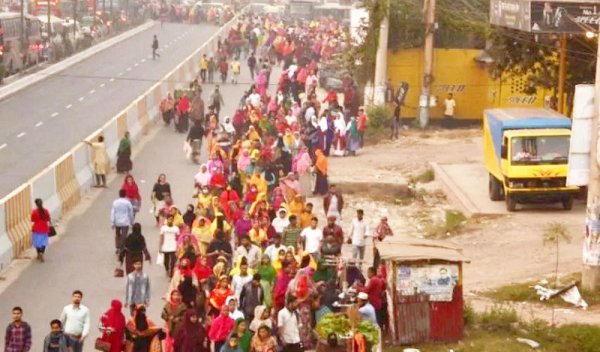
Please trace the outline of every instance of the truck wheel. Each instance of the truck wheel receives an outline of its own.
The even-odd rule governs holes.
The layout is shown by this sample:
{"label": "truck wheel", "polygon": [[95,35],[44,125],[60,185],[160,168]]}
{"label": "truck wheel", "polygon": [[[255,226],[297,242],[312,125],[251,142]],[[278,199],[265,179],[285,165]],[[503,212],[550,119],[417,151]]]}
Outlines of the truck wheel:
{"label": "truck wheel", "polygon": [[503,186],[494,176],[490,174],[489,177],[489,184],[488,186],[489,196],[492,201],[498,201],[503,200]]}
{"label": "truck wheel", "polygon": [[571,195],[564,197],[561,202],[565,210],[571,210],[573,206],[574,197]]}
{"label": "truck wheel", "polygon": [[512,212],[514,212],[516,209],[516,204],[517,204],[516,200],[513,196],[509,195],[506,195],[505,199],[506,203],[506,207],[507,211]]}

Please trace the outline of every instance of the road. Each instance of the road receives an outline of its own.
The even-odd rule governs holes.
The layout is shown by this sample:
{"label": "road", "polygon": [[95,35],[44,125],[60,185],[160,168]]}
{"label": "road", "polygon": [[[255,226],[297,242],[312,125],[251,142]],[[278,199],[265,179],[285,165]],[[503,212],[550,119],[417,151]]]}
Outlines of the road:
{"label": "road", "polygon": [[[124,299],[125,283],[124,278],[113,278],[113,271],[117,262],[114,253],[114,237],[109,220],[111,203],[116,197],[122,182],[122,176],[118,176],[105,190],[93,189],[73,212],[73,216],[65,225],[61,223],[59,227],[61,234],[56,243],[52,243],[46,255],[46,262],[42,264],[34,262],[21,273],[17,280],[0,293],[0,327],[9,323],[12,306],[20,305],[24,310],[24,319],[33,326],[33,351],[38,351],[52,319],[59,317],[62,307],[70,302],[71,291],[78,289],[84,292],[83,303],[90,308],[92,315],[92,332],[84,351],[93,351],[93,342],[99,334],[97,329],[99,316],[108,309],[111,298]],[[158,250],[158,230],[149,211],[149,197],[153,184],[160,173],[165,172],[171,184],[176,204],[182,209],[191,201],[193,178],[199,167],[185,159],[182,150],[184,136],[158,124],[158,131],[146,144],[134,160],[134,175],[138,183],[143,200],[142,208],[137,219],[141,224],[153,261]],[[148,315],[155,321],[162,324],[160,313],[164,304],[160,297],[166,292],[168,282],[163,268],[153,263],[144,267],[151,277],[151,289],[152,297]],[[225,100],[224,115],[231,115],[247,84],[231,85],[220,85]],[[205,101],[213,88],[209,84],[203,88]],[[242,72],[242,81],[248,82],[250,78],[247,72]],[[3,346],[4,334],[0,334],[0,346]]]}
{"label": "road", "polygon": [[[165,23],[163,28],[158,24],[83,61],[40,83],[19,92],[0,102],[0,191],[0,198],[4,196],[39,172],[105,123],[175,67],[207,40],[219,28],[215,26]],[[154,33],[159,37],[161,58],[152,61],[151,44]]]}

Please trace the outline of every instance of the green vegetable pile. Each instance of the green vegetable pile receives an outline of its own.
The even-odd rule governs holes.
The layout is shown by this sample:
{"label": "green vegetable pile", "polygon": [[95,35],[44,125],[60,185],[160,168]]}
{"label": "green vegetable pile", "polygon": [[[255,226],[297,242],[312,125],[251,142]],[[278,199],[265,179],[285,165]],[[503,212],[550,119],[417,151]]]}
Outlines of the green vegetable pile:
{"label": "green vegetable pile", "polygon": [[[336,334],[339,339],[348,338],[351,333],[350,321],[347,316],[330,313],[324,315],[320,322],[316,325],[316,332],[320,338],[325,339],[332,333]],[[379,341],[379,330],[371,321],[365,320],[360,322],[357,328],[359,332],[363,334],[368,342],[372,344],[377,344]]]}

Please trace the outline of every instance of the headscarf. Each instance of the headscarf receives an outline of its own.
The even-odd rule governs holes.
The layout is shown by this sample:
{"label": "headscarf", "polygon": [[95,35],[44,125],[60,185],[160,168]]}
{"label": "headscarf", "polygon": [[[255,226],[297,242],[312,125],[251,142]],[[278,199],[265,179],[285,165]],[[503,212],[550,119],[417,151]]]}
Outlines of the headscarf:
{"label": "headscarf", "polygon": [[[211,175],[211,174],[206,163],[205,163],[201,165],[200,170],[195,176],[194,178],[196,183],[203,187],[208,185],[210,181]],[[206,168],[206,171],[202,172],[202,168]]]}
{"label": "headscarf", "polygon": [[275,281],[276,276],[276,272],[272,264],[272,260],[270,259],[268,255],[264,255],[263,254],[262,259],[266,258],[268,259],[268,263],[263,265],[262,260],[259,264],[257,270],[258,274],[260,274],[261,280],[263,280],[272,283]]}
{"label": "headscarf", "polygon": [[[194,272],[196,275],[198,280],[202,280],[209,279],[213,272],[209,266],[207,265],[203,265],[201,262],[201,258],[197,258],[196,263],[194,268]],[[222,263],[219,264],[223,265]]]}
{"label": "headscarf", "polygon": [[378,240],[381,241],[386,237],[389,236],[393,236],[393,232],[387,221],[387,217],[382,217],[379,224],[377,226],[375,230],[375,233]]}
{"label": "headscarf", "polygon": [[240,172],[244,172],[251,163],[251,158],[250,158],[248,150],[243,150],[237,161],[237,167]]}
{"label": "headscarf", "polygon": [[322,150],[318,149],[315,151],[316,159],[315,166],[323,175],[327,175],[328,167],[328,163],[326,158]]}
{"label": "headscarf", "polygon": [[318,262],[317,270],[315,272],[313,276],[315,283],[323,281],[324,282],[331,281],[329,280],[333,280],[336,278],[335,269],[335,268],[328,266],[325,264],[325,260],[321,259]]}
{"label": "headscarf", "polygon": [[120,141],[118,149],[118,154],[120,154],[126,152],[131,152],[131,143],[127,133]]}
{"label": "headscarf", "polygon": [[254,313],[254,317],[252,321],[249,326],[249,329],[254,332],[257,333],[259,328],[264,325],[270,328],[272,328],[272,322],[270,318],[265,319],[267,320],[262,320],[262,318],[261,318],[263,314],[267,308],[265,305],[259,305],[255,307]]}
{"label": "headscarf", "polygon": [[357,139],[359,138],[359,134],[356,117],[351,117],[350,125],[349,130],[350,134],[352,138]]}
{"label": "headscarf", "polygon": [[303,175],[307,173],[309,170],[312,163],[311,159],[305,147],[302,147],[299,152],[295,158],[295,166],[294,171],[298,173],[299,175]]}
{"label": "headscarf", "polygon": [[197,348],[198,343],[205,339],[205,334],[204,329],[200,321],[193,323],[190,320],[191,316],[198,315],[194,309],[187,309],[184,315],[184,320],[182,324],[182,327],[176,339],[181,348],[181,351],[186,352],[193,352],[195,348]]}
{"label": "headscarf", "polygon": [[235,326],[233,332],[237,334],[238,334],[239,341],[239,346],[242,350],[244,352],[248,352],[250,351],[252,335],[249,329],[246,325],[246,329],[243,335],[240,335],[238,332],[238,328],[241,323],[246,323],[244,319],[245,318],[238,318],[235,322]]}
{"label": "headscarf", "polygon": [[141,227],[133,226],[132,233],[127,236],[125,240],[124,246],[128,251],[138,253],[143,251],[146,246],[145,240],[141,232]]}
{"label": "headscarf", "polygon": [[115,299],[111,301],[111,308],[105,312],[106,320],[105,326],[110,327],[116,331],[120,331],[124,328],[126,323],[124,315],[122,313],[122,304],[120,300]]}
{"label": "headscarf", "polygon": [[[141,199],[140,192],[139,194],[139,189],[135,181],[135,180],[131,174],[127,174],[124,179],[121,189],[125,191],[126,197],[126,198],[131,199],[137,200]],[[131,178],[132,182],[130,185],[127,181]]]}

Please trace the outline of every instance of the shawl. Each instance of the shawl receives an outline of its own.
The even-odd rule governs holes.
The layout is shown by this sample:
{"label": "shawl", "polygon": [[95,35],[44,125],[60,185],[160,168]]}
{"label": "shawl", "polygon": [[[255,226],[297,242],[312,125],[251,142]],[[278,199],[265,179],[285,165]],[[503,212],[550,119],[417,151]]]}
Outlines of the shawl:
{"label": "shawl", "polygon": [[234,293],[230,288],[227,288],[224,292],[221,288],[217,287],[217,288],[213,289],[211,293],[209,298],[209,302],[211,306],[218,310],[221,310],[221,308],[225,303],[227,298],[235,294]]}
{"label": "shawl", "polygon": [[240,156],[239,157],[237,162],[237,166],[239,171],[242,172],[247,169],[247,168],[251,163],[251,158],[250,158],[248,150],[244,150]]}
{"label": "shawl", "polygon": [[299,175],[303,175],[307,173],[309,170],[312,163],[312,161],[308,153],[305,148],[302,148],[298,154],[295,159],[295,170],[293,170],[299,174]]}
{"label": "shawl", "polygon": [[198,258],[195,265],[194,269],[194,273],[195,273],[198,280],[205,280],[210,278],[213,273],[213,271],[209,266],[205,265],[202,264],[200,258]]}
{"label": "shawl", "polygon": [[133,230],[131,234],[130,234],[126,237],[124,245],[125,249],[131,252],[136,253],[142,252],[146,247],[145,239],[141,233],[135,230]]}
{"label": "shawl", "polygon": [[382,241],[385,237],[389,236],[393,236],[393,232],[391,228],[387,222],[387,218],[383,217],[375,230],[375,234],[378,240]]}
{"label": "shawl", "polygon": [[356,139],[359,138],[359,133],[357,125],[357,121],[355,117],[352,117],[349,125],[348,130],[350,134],[351,137]]}
{"label": "shawl", "polygon": [[[269,257],[269,261],[268,264],[264,265],[263,266],[262,262],[258,265],[257,270],[258,274],[260,274],[262,280],[266,281],[272,284],[275,280],[276,276],[276,272],[272,264],[272,261]],[[263,258],[267,257],[268,259],[268,256],[264,255],[263,254]]]}
{"label": "shawl", "polygon": [[[207,166],[206,164],[202,164],[199,172],[195,175],[194,179],[197,184],[201,186],[207,186],[209,182],[211,177],[211,173],[208,171]],[[205,172],[202,171],[202,168],[206,168]]]}
{"label": "shawl", "polygon": [[243,334],[240,335],[239,331],[238,333],[238,328],[240,324],[240,323],[245,322],[243,318],[238,318],[235,323],[237,323],[235,325],[234,332],[238,334],[239,340],[239,348],[240,346],[243,352],[248,352],[250,351],[252,336],[251,332],[250,332],[247,327]]}
{"label": "shawl", "polygon": [[249,326],[249,329],[252,331],[257,332],[260,327],[264,325],[265,326],[267,326],[270,330],[272,327],[272,319],[268,318],[264,320],[261,318],[264,312],[267,308],[265,305],[259,305],[255,307],[254,313],[254,317]]}
{"label": "shawl", "polygon": [[117,333],[122,332],[126,324],[125,317],[122,313],[122,305],[121,301],[115,299],[111,301],[111,308],[105,312],[102,318],[102,325],[105,327],[109,327],[113,329]]}
{"label": "shawl", "polygon": [[[141,200],[141,198],[138,187],[133,176],[128,174],[125,178],[123,183],[121,187],[121,189],[125,191],[126,195],[126,198],[134,200]],[[130,185],[127,181],[131,178],[132,182]]]}
{"label": "shawl", "polygon": [[185,312],[182,328],[175,338],[175,345],[177,345],[177,350],[183,352],[200,352],[206,349],[198,350],[201,345],[203,348],[206,338],[206,333],[203,326],[200,322],[192,323],[190,320],[191,316],[198,314],[192,309],[190,309]]}
{"label": "shawl", "polygon": [[323,153],[324,152],[319,149],[318,148],[315,152],[316,157],[316,161],[315,163],[316,167],[323,175],[327,175],[328,165],[327,159]]}
{"label": "shawl", "polygon": [[118,149],[118,154],[127,153],[131,153],[131,144],[130,139],[126,136],[120,140],[120,141]]}

